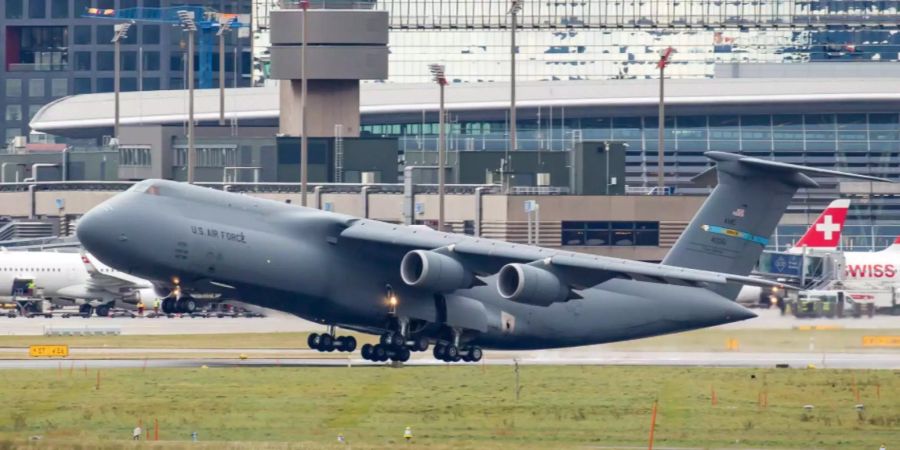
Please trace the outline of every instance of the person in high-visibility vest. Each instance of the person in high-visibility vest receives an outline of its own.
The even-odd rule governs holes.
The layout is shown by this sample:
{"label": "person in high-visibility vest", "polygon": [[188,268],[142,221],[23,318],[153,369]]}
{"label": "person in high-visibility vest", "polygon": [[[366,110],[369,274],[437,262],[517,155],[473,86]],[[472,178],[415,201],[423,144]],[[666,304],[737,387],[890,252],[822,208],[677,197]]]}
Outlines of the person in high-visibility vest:
{"label": "person in high-visibility vest", "polygon": [[411,442],[413,436],[412,432],[411,427],[407,426],[404,432],[404,438],[408,444]]}
{"label": "person in high-visibility vest", "polygon": [[145,306],[142,300],[139,300],[137,304],[138,314],[141,316],[143,316]]}
{"label": "person in high-visibility vest", "polygon": [[160,302],[159,298],[156,298],[154,304],[153,309],[154,307],[154,313],[157,314],[159,313],[160,306]]}
{"label": "person in high-visibility vest", "polygon": [[29,296],[33,296],[35,295],[36,285],[34,281],[35,280],[30,280],[27,285],[27,295]]}

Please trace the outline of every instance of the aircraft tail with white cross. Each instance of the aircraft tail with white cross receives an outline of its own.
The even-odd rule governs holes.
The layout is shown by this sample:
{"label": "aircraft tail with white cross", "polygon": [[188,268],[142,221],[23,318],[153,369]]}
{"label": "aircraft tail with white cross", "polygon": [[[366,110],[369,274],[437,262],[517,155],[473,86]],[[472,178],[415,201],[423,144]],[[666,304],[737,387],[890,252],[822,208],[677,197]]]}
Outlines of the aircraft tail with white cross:
{"label": "aircraft tail with white cross", "polygon": [[838,248],[850,204],[850,199],[838,199],[831,202],[825,210],[820,214],[816,220],[807,230],[800,240],[788,251],[799,253],[805,248],[824,250],[835,250]]}

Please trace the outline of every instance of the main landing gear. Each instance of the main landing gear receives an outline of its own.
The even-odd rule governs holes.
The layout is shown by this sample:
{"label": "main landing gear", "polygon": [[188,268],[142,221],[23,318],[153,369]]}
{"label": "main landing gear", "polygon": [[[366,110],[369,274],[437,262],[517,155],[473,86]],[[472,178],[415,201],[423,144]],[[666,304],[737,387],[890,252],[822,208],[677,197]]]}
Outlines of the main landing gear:
{"label": "main landing gear", "polygon": [[188,296],[183,296],[179,298],[169,297],[162,300],[162,310],[164,314],[169,314],[184,313],[189,314],[195,312],[197,308],[197,304],[196,300]]}
{"label": "main landing gear", "polygon": [[483,356],[483,352],[481,348],[476,346],[466,346],[461,348],[451,343],[440,343],[434,347],[433,354],[436,359],[446,362],[457,362],[461,361],[468,362],[477,362],[481,360]]}
{"label": "main landing gear", "polygon": [[318,350],[320,352],[331,352],[335,351],[346,352],[353,352],[357,346],[357,342],[355,338],[351,336],[343,336],[335,337],[333,329],[329,329],[330,332],[321,334],[315,333],[310,334],[308,338],[308,346],[312,349]]}
{"label": "main landing gear", "polygon": [[366,344],[362,346],[361,351],[362,357],[367,360],[375,362],[384,362],[390,360],[396,362],[405,362],[409,360],[413,351],[421,352],[427,350],[429,346],[429,341],[426,337],[422,336],[416,339],[408,340],[403,337],[400,333],[389,332],[382,335],[378,344],[374,345],[370,344]]}

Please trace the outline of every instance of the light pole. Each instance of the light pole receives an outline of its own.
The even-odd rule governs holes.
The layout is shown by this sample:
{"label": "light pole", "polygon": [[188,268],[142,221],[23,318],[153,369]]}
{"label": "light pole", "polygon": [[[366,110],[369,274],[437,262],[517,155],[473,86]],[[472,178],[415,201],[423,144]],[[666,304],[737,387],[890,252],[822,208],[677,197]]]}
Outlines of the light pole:
{"label": "light pole", "polygon": [[433,80],[439,85],[440,92],[439,115],[438,165],[438,197],[439,201],[438,228],[439,231],[444,231],[444,218],[445,220],[444,210],[445,172],[445,118],[444,89],[447,83],[445,75],[445,66],[440,64],[429,64],[429,70],[433,76]]}
{"label": "light pole", "polygon": [[510,126],[509,147],[511,151],[517,151],[516,99],[516,55],[517,51],[516,44],[516,30],[518,26],[517,16],[522,9],[522,0],[513,0],[509,12],[511,16],[511,34],[510,57]]}
{"label": "light pole", "polygon": [[115,105],[114,134],[115,147],[119,143],[120,120],[120,92],[121,88],[120,83],[121,76],[120,41],[127,37],[127,32],[132,23],[121,23],[113,25],[115,33],[111,42],[114,43],[114,101]]}
{"label": "light pole", "polygon": [[307,21],[309,2],[308,0],[302,0],[300,4],[302,11],[301,61],[301,122],[300,126],[301,140],[301,206],[307,206],[308,160],[307,114],[307,94],[306,55],[308,22]]}
{"label": "light pole", "polygon": [[188,132],[187,179],[188,183],[194,183],[195,150],[194,119],[194,36],[197,29],[193,11],[179,10],[177,13],[183,29],[188,32],[188,49],[187,82],[189,89],[189,114]]}
{"label": "light pole", "polygon": [[220,95],[219,101],[220,105],[219,125],[224,127],[225,123],[225,33],[231,29],[232,20],[221,23],[219,29],[216,33],[219,39],[219,90]]}
{"label": "light pole", "polygon": [[660,52],[660,59],[657,66],[660,72],[659,81],[660,82],[659,89],[658,146],[658,195],[665,195],[664,142],[664,119],[665,115],[664,98],[664,75],[665,67],[670,63],[671,55],[673,52],[673,47],[669,47]]}

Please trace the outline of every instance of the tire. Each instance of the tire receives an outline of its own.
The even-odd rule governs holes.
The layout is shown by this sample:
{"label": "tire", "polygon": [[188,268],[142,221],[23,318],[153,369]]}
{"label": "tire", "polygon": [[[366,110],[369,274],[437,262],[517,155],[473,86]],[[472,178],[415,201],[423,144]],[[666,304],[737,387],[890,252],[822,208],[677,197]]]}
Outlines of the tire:
{"label": "tire", "polygon": [[428,350],[429,345],[429,341],[427,337],[423,336],[421,336],[416,340],[415,349],[416,351],[423,352]]}
{"label": "tire", "polygon": [[195,300],[191,298],[187,298],[189,299],[184,300],[183,306],[184,310],[184,312],[190,313],[194,313],[197,309],[197,305]]}
{"label": "tire", "polygon": [[83,304],[79,306],[79,314],[83,316],[87,316],[89,317],[92,313],[92,307],[88,304]]}
{"label": "tire", "polygon": [[444,360],[446,352],[446,346],[445,346],[441,344],[437,344],[436,346],[435,344],[433,351],[433,355],[436,359],[440,360]]}
{"label": "tire", "polygon": [[373,348],[372,344],[364,344],[361,348],[361,355],[363,359],[369,360],[373,360]]}
{"label": "tire", "polygon": [[318,333],[312,333],[308,336],[307,343],[309,348],[312,349],[316,350],[318,348],[320,341],[320,337]]}
{"label": "tire", "polygon": [[109,317],[110,313],[110,307],[107,305],[101,305],[96,308],[95,312],[96,312],[97,316],[102,317]]}
{"label": "tire", "polygon": [[403,348],[397,352],[397,356],[396,360],[400,362],[406,362],[410,360],[411,354],[410,350],[406,348]]}
{"label": "tire", "polygon": [[342,351],[347,352],[352,352],[356,350],[357,346],[357,340],[352,336],[349,336],[342,338],[343,342]]}
{"label": "tire", "polygon": [[380,362],[387,361],[388,355],[385,347],[381,345],[374,346],[372,351],[373,361]]}
{"label": "tire", "polygon": [[334,338],[330,335],[326,333],[321,335],[319,345],[320,343],[319,349],[322,351],[330,352],[334,351],[334,347],[335,343]]}
{"label": "tire", "polygon": [[483,357],[483,351],[478,347],[473,347],[471,351],[469,352],[470,358],[472,362],[479,362]]}
{"label": "tire", "polygon": [[459,350],[456,346],[451,344],[446,347],[445,356],[448,360],[458,359],[460,357]]}

